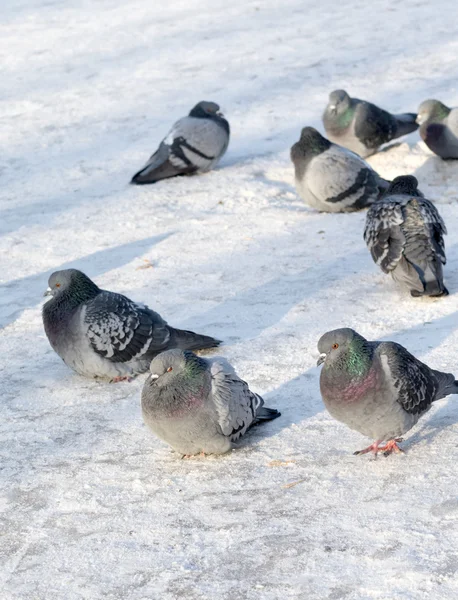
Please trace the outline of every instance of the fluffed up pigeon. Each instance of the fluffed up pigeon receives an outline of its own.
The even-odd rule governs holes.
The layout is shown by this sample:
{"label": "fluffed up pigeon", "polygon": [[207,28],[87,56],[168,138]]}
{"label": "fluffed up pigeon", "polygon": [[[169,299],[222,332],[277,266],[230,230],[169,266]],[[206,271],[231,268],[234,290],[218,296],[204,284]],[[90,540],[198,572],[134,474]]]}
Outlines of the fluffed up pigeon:
{"label": "fluffed up pigeon", "polygon": [[92,280],[79,270],[69,269],[53,273],[49,279],[49,287],[45,295],[53,296],[43,307],[43,321],[46,334],[53,349],[71,369],[84,376],[95,378],[107,378],[113,381],[119,381],[147,371],[152,358],[168,348],[193,349],[213,348],[222,342],[210,337],[172,328],[158,314],[142,304],[135,303],[123,295],[100,289]]}
{"label": "fluffed up pigeon", "polygon": [[211,102],[201,101],[190,112],[188,116],[181,118],[175,123],[165,139],[161,143],[158,149],[150,158],[144,167],[132,178],[131,183],[140,184],[150,184],[166,178],[205,172],[211,170],[225,153],[229,143],[230,130],[228,122],[220,112],[218,104]]}
{"label": "fluffed up pigeon", "polygon": [[[372,452],[376,454],[380,451],[386,454],[403,451],[398,447],[399,438],[412,428],[423,414],[429,410],[433,402],[452,394],[458,394],[458,382],[452,374],[433,370],[413,356],[402,346],[393,342],[370,342],[349,327],[328,332],[321,337],[318,343],[318,349],[321,354],[318,364],[324,363],[320,376],[320,385],[323,401],[332,417],[375,441],[369,447],[354,454],[361,454]],[[385,440],[385,446],[379,446]]]}
{"label": "fluffed up pigeon", "polygon": [[430,150],[443,159],[458,159],[458,108],[451,109],[439,101],[431,99],[423,102],[418,109],[417,123],[420,123],[420,135]]}
{"label": "fluffed up pigeon", "polygon": [[393,115],[371,103],[350,97],[345,90],[336,90],[330,94],[328,104],[323,115],[323,123],[328,137],[331,141],[341,145],[355,152],[362,157],[366,157],[376,152],[385,143],[415,131],[418,127],[416,120],[417,114],[409,113]]}
{"label": "fluffed up pigeon", "polygon": [[331,142],[325,138],[315,129],[311,127],[306,127],[302,129],[300,140],[291,147],[291,159],[294,164],[296,189],[303,200],[312,207],[322,212],[349,212],[359,210],[372,204],[389,185],[389,182],[381,178],[361,157],[347,149]]}
{"label": "fluffed up pigeon", "polygon": [[443,283],[443,273],[442,266],[446,261],[443,237],[447,232],[445,225],[434,204],[425,198],[418,189],[418,180],[413,176],[402,176],[394,179],[384,196],[372,205],[367,213],[364,238],[374,261],[386,273],[390,273],[395,281],[410,292],[412,296],[440,296],[449,294]]}
{"label": "fluffed up pigeon", "polygon": [[206,454],[221,454],[230,450],[233,442],[242,436],[253,425],[259,422],[275,419],[281,415],[278,411],[264,407],[264,401],[259,395],[250,391],[248,385],[238,377],[231,365],[223,357],[207,360],[188,351],[176,350],[169,350],[157,356],[151,363],[149,376],[145,382],[142,393],[142,409],[144,421],[158,437],[167,443],[183,456],[189,456],[201,453]]}

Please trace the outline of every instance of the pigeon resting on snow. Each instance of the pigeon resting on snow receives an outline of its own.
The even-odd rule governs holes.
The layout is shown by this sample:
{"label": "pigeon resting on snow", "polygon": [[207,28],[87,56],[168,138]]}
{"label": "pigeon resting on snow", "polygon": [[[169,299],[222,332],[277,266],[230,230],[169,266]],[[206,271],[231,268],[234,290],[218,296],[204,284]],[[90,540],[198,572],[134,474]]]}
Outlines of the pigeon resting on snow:
{"label": "pigeon resting on snow", "polygon": [[422,103],[418,110],[417,123],[420,123],[420,134],[423,140],[432,152],[444,159],[458,159],[458,108],[451,109],[446,106],[437,100],[427,100]]}
{"label": "pigeon resting on snow", "polygon": [[302,128],[300,140],[291,147],[291,159],[294,164],[296,188],[299,194],[306,203],[317,210],[327,212],[348,212],[358,210],[366,207],[373,203],[390,183],[383,179],[360,157],[347,149],[332,143],[321,135],[317,130],[311,127]]}
{"label": "pigeon resting on snow", "polygon": [[81,271],[73,269],[54,272],[49,279],[49,288],[45,295],[53,296],[43,307],[43,319],[45,331],[52,347],[68,366],[80,374],[89,377],[107,378],[113,381],[119,381],[147,371],[152,358],[168,348],[193,349],[211,348],[219,345],[220,341],[210,337],[172,328],[158,314],[142,304],[137,304],[126,297],[109,291],[102,290]]}
{"label": "pigeon resting on snow", "polygon": [[[402,451],[397,444],[398,438],[411,429],[423,414],[427,412],[433,402],[452,394],[458,394],[458,383],[453,375],[433,370],[410,354],[403,346],[393,342],[370,342],[349,327],[328,332],[321,337],[318,343],[318,350],[322,354],[317,364],[324,363],[320,378],[320,387],[324,403],[331,416],[364,435],[375,440],[372,445],[356,454],[382,451],[386,454]],[[385,446],[379,446],[385,440]]]}
{"label": "pigeon resting on snow", "polygon": [[247,384],[239,378],[232,367],[225,359],[217,358],[210,360],[203,359],[188,351],[176,350],[169,350],[157,356],[151,363],[149,376],[145,382],[142,393],[142,409],[144,421],[158,437],[170,445],[179,453],[185,456],[189,456],[201,453],[208,454],[221,454],[230,450],[233,442],[245,434],[249,427],[261,421],[271,420],[281,416],[278,411],[264,407],[264,401],[260,396],[251,392]]}
{"label": "pigeon resting on snow", "polygon": [[150,184],[166,178],[205,172],[211,170],[225,153],[228,146],[230,131],[228,122],[220,112],[218,104],[211,102],[202,101],[195,106],[186,117],[181,118],[175,123],[167,136],[161,143],[158,149],[151,157],[146,164],[132,179],[131,183],[140,184]]}
{"label": "pigeon resting on snow", "polygon": [[344,90],[336,90],[330,94],[329,101],[323,116],[323,122],[327,135],[330,140],[351,150],[363,157],[367,157],[377,151],[380,146],[394,139],[415,131],[418,127],[416,120],[417,115],[412,113],[393,115],[371,103],[350,97]]}
{"label": "pigeon resting on snow", "polygon": [[412,296],[440,296],[449,294],[443,283],[442,266],[446,261],[443,237],[447,232],[445,225],[434,204],[425,198],[418,189],[418,182],[414,176],[402,176],[394,179],[384,196],[371,206],[367,214],[364,238],[374,261],[386,273],[390,273],[395,281],[410,291]]}

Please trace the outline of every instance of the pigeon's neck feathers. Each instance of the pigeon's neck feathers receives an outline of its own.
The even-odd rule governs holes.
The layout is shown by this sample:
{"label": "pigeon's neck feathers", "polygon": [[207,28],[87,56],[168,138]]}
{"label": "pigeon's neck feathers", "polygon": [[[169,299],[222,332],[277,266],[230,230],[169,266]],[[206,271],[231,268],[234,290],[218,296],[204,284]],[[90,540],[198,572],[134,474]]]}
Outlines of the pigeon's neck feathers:
{"label": "pigeon's neck feathers", "polygon": [[43,306],[43,313],[51,321],[60,321],[69,318],[80,305],[96,297],[102,290],[93,282],[88,278],[77,282],[73,282],[68,288],[60,292]]}
{"label": "pigeon's neck feathers", "polygon": [[346,351],[341,353],[329,366],[331,370],[344,376],[344,378],[356,379],[365,377],[369,371],[372,363],[373,349],[368,341],[363,338],[355,337],[350,343]]}
{"label": "pigeon's neck feathers", "polygon": [[185,366],[183,372],[186,377],[190,379],[198,379],[201,375],[207,369],[207,365],[206,361],[193,353],[189,351],[185,351],[186,361]]}

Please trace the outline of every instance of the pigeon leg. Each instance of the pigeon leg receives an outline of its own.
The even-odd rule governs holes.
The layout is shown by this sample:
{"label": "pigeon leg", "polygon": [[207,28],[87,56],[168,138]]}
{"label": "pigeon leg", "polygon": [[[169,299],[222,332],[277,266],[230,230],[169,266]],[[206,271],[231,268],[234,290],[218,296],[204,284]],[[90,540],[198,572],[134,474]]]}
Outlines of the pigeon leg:
{"label": "pigeon leg", "polygon": [[395,453],[404,453],[404,449],[403,451],[397,444],[402,441],[402,437],[397,439],[389,440],[385,446],[378,448],[380,449],[378,450],[383,452],[385,456],[387,456],[394,452]]}
{"label": "pigeon leg", "polygon": [[354,452],[354,455],[360,455],[372,452],[376,455],[382,449],[378,447],[382,440],[376,440],[373,444],[366,448],[362,450]]}
{"label": "pigeon leg", "polygon": [[120,377],[116,377],[110,380],[110,383],[116,383],[124,381],[131,382],[133,379],[131,377],[127,376],[118,376]]}

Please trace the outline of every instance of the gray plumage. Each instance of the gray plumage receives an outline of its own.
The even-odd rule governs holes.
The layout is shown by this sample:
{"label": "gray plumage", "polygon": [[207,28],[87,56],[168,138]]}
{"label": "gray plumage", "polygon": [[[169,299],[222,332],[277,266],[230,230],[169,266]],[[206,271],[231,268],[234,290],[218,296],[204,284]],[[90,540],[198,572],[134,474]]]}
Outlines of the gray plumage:
{"label": "gray plumage", "polygon": [[458,159],[458,108],[451,109],[439,101],[431,99],[423,102],[418,109],[417,121],[420,125],[420,134],[423,140],[432,152],[444,159]]}
{"label": "gray plumage", "polygon": [[216,103],[203,101],[195,106],[186,117],[182,118],[175,123],[165,139],[161,143],[158,149],[150,158],[146,164],[132,179],[131,183],[140,184],[150,184],[166,178],[205,172],[211,170],[225,153],[228,146],[230,133],[229,123],[219,111],[219,107]]}
{"label": "gray plumage", "polygon": [[302,130],[300,140],[291,147],[291,159],[294,165],[296,189],[303,200],[312,207],[320,211],[329,212],[348,212],[358,210],[366,207],[373,203],[388,186],[389,182],[383,179],[359,156],[347,149],[332,143],[321,135],[317,130],[311,127],[307,127]]}
{"label": "gray plumage", "polygon": [[412,113],[392,114],[371,103],[350,97],[345,90],[335,90],[330,94],[328,104],[323,115],[323,122],[327,135],[330,140],[347,148],[363,157],[367,157],[375,152],[384,144],[414,131],[419,127],[416,121],[417,114]]}
{"label": "gray plumage", "polygon": [[390,452],[397,449],[396,439],[411,429],[422,415],[430,409],[432,403],[449,395],[458,393],[458,383],[452,374],[440,372],[430,368],[416,358],[400,345],[393,342],[370,342],[353,330],[346,328],[328,332],[321,337],[318,343],[318,349],[322,355],[317,364],[324,363],[320,378],[320,388],[324,403],[329,412],[334,418],[375,441],[366,451],[374,451],[385,450],[378,445],[384,440],[388,442],[386,447]]}
{"label": "gray plumage", "polygon": [[433,296],[447,295],[448,291],[444,285],[442,265],[446,263],[443,236],[447,233],[445,225],[434,204],[425,198],[418,189],[418,182],[414,176],[403,176],[395,178],[384,196],[370,207],[366,219],[364,238],[374,261],[386,273],[390,273],[395,281],[410,292],[412,296],[428,295]]}
{"label": "gray plumage", "polygon": [[69,367],[84,376],[105,378],[116,380],[130,377],[147,371],[152,358],[168,348],[194,349],[212,348],[219,345],[220,341],[213,338],[170,327],[158,314],[142,304],[138,304],[122,295],[102,290],[82,272],[75,269],[54,272],[50,277],[47,295],[53,296],[43,307],[43,321],[46,334],[53,349]]}
{"label": "gray plumage", "polygon": [[250,391],[248,385],[238,377],[233,368],[225,359],[219,358],[206,360],[188,351],[171,350],[158,355],[151,363],[149,376],[144,385],[142,393],[142,409],[144,421],[157,436],[183,455],[208,454],[221,454],[230,450],[233,442],[242,436],[253,425],[261,421],[271,420],[281,416],[278,411],[264,407],[264,402],[261,396]]}

